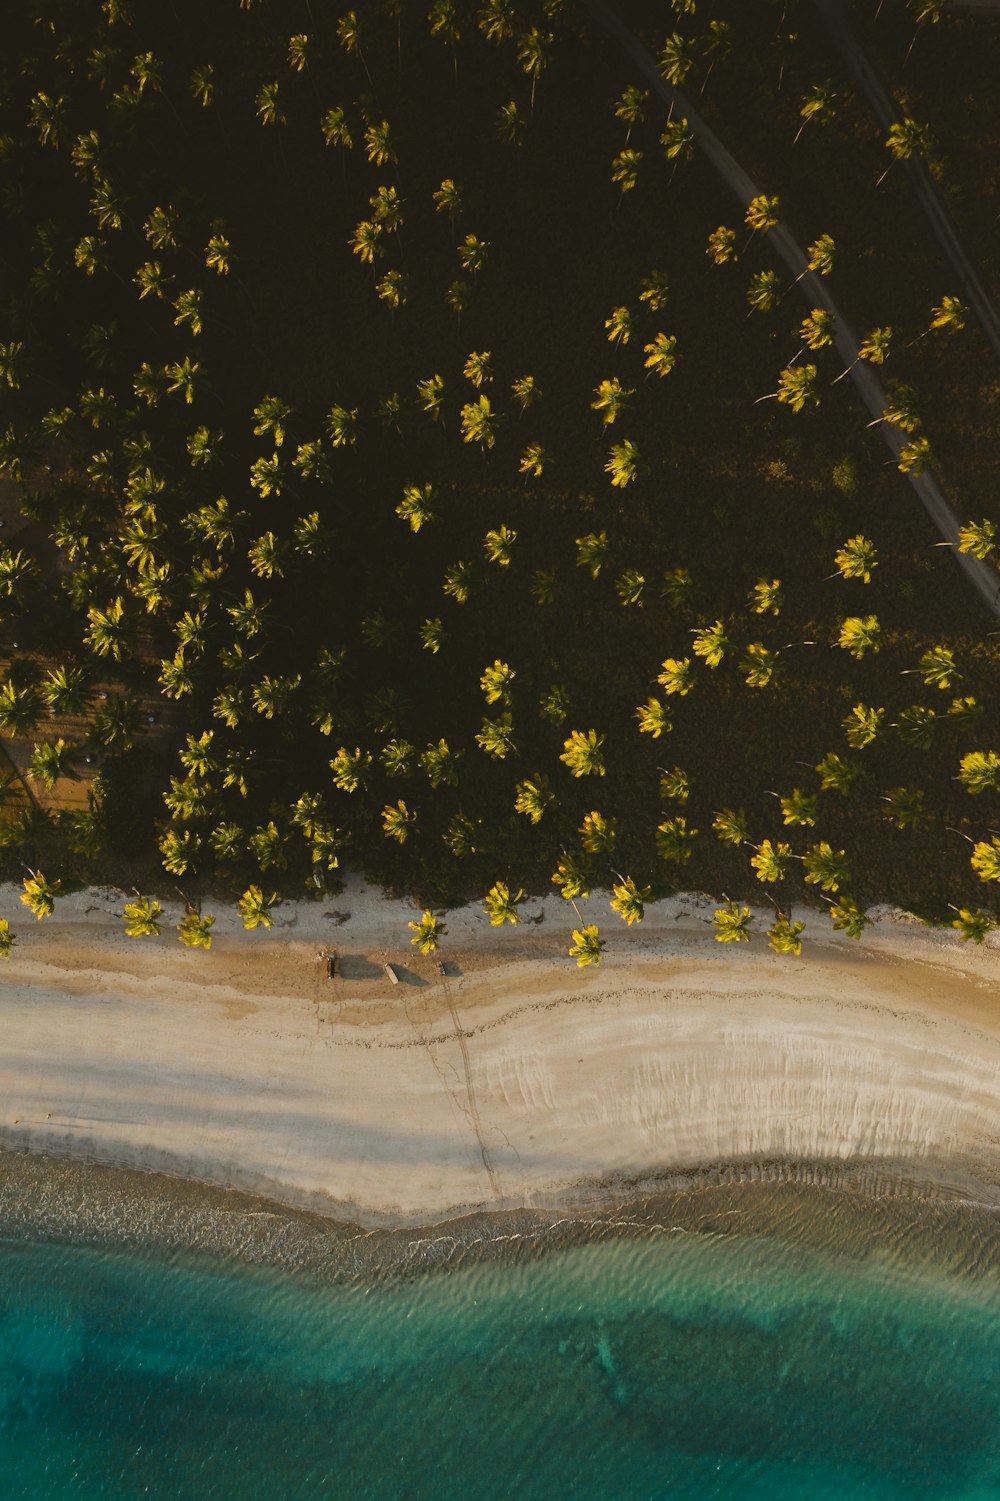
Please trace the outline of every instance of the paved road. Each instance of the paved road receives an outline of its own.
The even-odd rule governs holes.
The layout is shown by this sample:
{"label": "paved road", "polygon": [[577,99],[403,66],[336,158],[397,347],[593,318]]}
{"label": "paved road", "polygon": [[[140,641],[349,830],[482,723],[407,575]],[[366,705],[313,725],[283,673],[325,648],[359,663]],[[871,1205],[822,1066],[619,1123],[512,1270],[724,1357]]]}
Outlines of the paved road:
{"label": "paved road", "polygon": [[[942,249],[962,284],[967,300],[995,354],[1000,358],[1000,313],[963,249],[940,192],[925,163],[918,155],[900,163]],[[901,121],[903,116],[881,82],[853,34],[843,8],[842,0],[814,0],[835,44],[867,96],[880,127],[886,138],[892,125]]]}
{"label": "paved road", "polygon": [[[585,0],[596,21],[618,42],[655,93],[687,120],[699,148],[737,196],[744,209],[761,191],[682,93],[663,78],[653,57],[603,0]],[[992,565],[957,550],[959,522],[929,469],[920,474],[911,473],[905,476],[919,497],[942,539],[952,547],[954,558],[974,590],[994,615],[1000,615],[1000,576]],[[846,367],[856,360],[860,342],[833,302],[822,278],[808,270],[807,257],[783,222],[768,232],[768,244],[790,270],[809,308],[822,308],[836,313],[835,346]],[[872,419],[880,419],[887,403],[886,392],[873,368],[863,361],[854,364],[850,376]],[[878,429],[895,461],[908,437],[897,428],[882,421]]]}

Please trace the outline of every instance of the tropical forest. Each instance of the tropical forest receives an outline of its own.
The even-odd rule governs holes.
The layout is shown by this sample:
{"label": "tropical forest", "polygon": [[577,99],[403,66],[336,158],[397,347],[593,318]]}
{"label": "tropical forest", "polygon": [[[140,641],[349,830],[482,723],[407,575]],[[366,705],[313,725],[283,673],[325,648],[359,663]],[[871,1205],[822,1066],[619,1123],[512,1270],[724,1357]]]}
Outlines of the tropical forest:
{"label": "tropical forest", "polygon": [[[576,959],[591,964],[653,898],[684,889],[712,895],[716,936],[798,954],[812,924],[860,938],[874,904],[895,904],[980,942],[995,923],[1000,877],[1000,316],[1000,12],[905,0],[329,0],[9,0],[0,73],[0,877],[23,887],[23,909],[3,915],[0,948],[73,889],[102,883],[125,890],[128,933],[155,934],[165,897],[184,895],[183,943],[209,945],[213,911],[237,904],[247,927],[267,928],[281,899],[331,900],[349,870],[416,905],[413,942],[433,952],[450,907],[476,901],[500,927],[528,894],[565,897]],[[860,58],[882,92],[882,111],[861,81]]]}

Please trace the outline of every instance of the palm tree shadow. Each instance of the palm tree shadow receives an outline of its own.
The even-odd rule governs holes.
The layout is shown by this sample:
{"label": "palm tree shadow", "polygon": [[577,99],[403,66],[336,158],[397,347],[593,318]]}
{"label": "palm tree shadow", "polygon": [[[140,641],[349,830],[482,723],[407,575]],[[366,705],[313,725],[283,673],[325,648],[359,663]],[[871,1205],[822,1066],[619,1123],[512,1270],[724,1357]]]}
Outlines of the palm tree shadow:
{"label": "palm tree shadow", "polygon": [[346,980],[370,980],[384,978],[384,972],[381,965],[374,963],[365,954],[343,954],[338,956],[337,963],[338,976]]}

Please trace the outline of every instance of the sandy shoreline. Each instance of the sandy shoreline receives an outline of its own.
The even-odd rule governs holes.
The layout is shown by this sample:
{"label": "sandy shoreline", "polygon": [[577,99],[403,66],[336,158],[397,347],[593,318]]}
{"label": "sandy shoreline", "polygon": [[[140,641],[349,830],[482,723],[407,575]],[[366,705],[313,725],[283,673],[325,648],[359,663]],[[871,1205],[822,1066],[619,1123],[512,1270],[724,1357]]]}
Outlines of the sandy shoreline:
{"label": "sandy shoreline", "polygon": [[[557,896],[527,907],[541,921],[497,932],[475,907],[449,915],[444,952],[453,974],[446,982],[405,940],[412,909],[353,883],[329,903],[285,905],[272,934],[243,934],[236,919],[220,916],[212,953],[185,951],[166,929],[161,940],[128,940],[119,919],[121,893],[84,893],[62,901],[53,920],[16,923],[21,940],[0,972],[0,1143],[7,1148],[169,1173],[363,1225],[430,1224],[467,1212],[602,1206],[635,1198],[637,1182],[720,1163],[798,1162],[863,1165],[990,1203],[1000,1196],[1000,948],[962,945],[955,935],[887,916],[856,946],[813,917],[816,938],[800,960],[773,955],[760,940],[737,951],[714,942],[707,900],[680,897],[654,906],[637,933],[603,927],[613,942],[600,969],[580,970],[565,956],[566,906]],[[329,943],[342,955],[343,978],[326,981],[316,951]],[[392,988],[380,969],[385,958],[406,966],[401,985]],[[0,909],[15,917],[17,895],[7,887]]]}

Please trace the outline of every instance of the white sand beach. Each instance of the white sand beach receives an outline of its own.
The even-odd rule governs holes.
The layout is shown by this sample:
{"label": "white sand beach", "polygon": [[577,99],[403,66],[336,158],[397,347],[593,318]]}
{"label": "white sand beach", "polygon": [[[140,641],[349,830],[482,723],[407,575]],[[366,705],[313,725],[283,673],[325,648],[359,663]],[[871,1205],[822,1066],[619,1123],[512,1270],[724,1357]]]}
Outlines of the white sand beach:
{"label": "white sand beach", "polygon": [[[167,1172],[368,1223],[425,1223],[469,1210],[627,1199],[630,1183],[662,1173],[729,1162],[866,1163],[972,1196],[1000,1185],[1000,950],[993,939],[980,948],[886,911],[857,945],[812,913],[802,958],[776,956],[759,936],[749,947],[715,943],[708,898],[678,897],[651,907],[641,928],[627,932],[595,899],[585,913],[611,940],[601,968],[580,969],[564,954],[571,921],[560,897],[526,903],[522,925],[495,931],[475,906],[448,916],[446,979],[406,941],[413,909],[352,881],[337,898],[278,907],[274,931],[244,934],[235,915],[220,916],[211,953],[184,950],[166,925],[161,939],[129,939],[119,917],[124,894],[102,890],[66,897],[42,924],[21,913],[15,888],[0,891],[0,909],[14,918],[20,941],[0,971],[0,1144]],[[336,948],[342,974],[328,981],[318,951]],[[402,983],[392,987],[381,969],[385,959],[398,962]]]}

